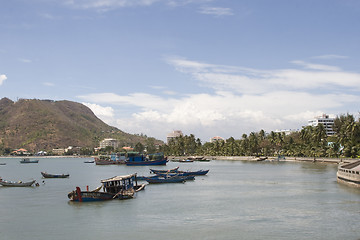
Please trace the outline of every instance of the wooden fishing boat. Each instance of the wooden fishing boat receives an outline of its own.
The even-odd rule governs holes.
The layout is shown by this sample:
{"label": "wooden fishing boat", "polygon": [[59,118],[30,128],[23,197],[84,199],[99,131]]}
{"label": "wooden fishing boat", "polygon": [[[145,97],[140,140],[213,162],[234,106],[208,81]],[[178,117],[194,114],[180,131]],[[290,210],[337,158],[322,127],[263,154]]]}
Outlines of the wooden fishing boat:
{"label": "wooden fishing boat", "polygon": [[40,161],[36,159],[32,160],[29,158],[25,158],[21,160],[20,159],[20,163],[37,163]]}
{"label": "wooden fishing boat", "polygon": [[145,179],[147,182],[152,184],[159,183],[183,183],[187,180],[186,179],[185,177],[173,176],[165,177],[157,176],[153,176],[155,177],[145,178]]}
{"label": "wooden fishing boat", "polygon": [[197,171],[178,171],[179,174],[182,174],[186,176],[188,175],[197,176],[201,175],[205,175],[210,171],[208,170],[199,170]]}
{"label": "wooden fishing boat", "polygon": [[96,161],[92,160],[87,160],[89,161],[84,161],[84,163],[94,163]]}
{"label": "wooden fishing boat", "polygon": [[69,176],[69,174],[50,174],[46,172],[41,172],[42,176],[45,178],[68,178]]}
{"label": "wooden fishing boat", "polygon": [[102,157],[102,156],[98,158],[94,158],[95,164],[98,165],[116,165],[125,164],[125,160],[113,160],[109,157],[110,158]]}
{"label": "wooden fishing boat", "polygon": [[[84,202],[97,201],[102,201],[115,199],[119,199],[121,200],[126,199],[130,199],[134,197],[136,192],[143,190],[145,188],[145,184],[137,185],[136,172],[135,174],[120,176],[116,176],[112,178],[101,180],[102,186],[92,191],[81,191],[80,187],[76,187],[76,189],[68,194],[68,198],[72,201]],[[103,189],[103,191],[99,190]]]}
{"label": "wooden fishing boat", "polygon": [[7,181],[3,181],[1,178],[0,180],[0,184],[5,187],[31,187],[36,181],[37,180],[33,180],[28,182],[17,181],[19,182]]}
{"label": "wooden fishing boat", "polygon": [[150,169],[150,172],[155,174],[160,173],[174,173],[178,171],[179,167],[176,167],[176,168],[164,170]]}
{"label": "wooden fishing boat", "polygon": [[182,173],[160,173],[156,174],[156,176],[151,176],[154,177],[181,177],[185,179],[186,180],[195,180],[195,175],[189,175]]}

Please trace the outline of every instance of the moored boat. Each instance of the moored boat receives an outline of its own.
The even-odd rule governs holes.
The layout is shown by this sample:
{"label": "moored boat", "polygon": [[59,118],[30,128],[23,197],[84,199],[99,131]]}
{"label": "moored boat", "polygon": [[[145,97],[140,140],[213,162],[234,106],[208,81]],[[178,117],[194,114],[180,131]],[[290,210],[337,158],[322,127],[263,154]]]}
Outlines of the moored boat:
{"label": "moored boat", "polygon": [[355,161],[357,162],[347,163],[339,165],[337,173],[337,181],[348,185],[356,187],[360,187],[360,161]]}
{"label": "moored boat", "polygon": [[149,183],[184,183],[186,180],[186,176],[180,176],[174,175],[176,176],[156,176],[145,178],[145,180]]}
{"label": "moored boat", "polygon": [[131,153],[127,153],[127,159],[125,162],[127,166],[140,166],[159,165],[166,165],[166,164],[168,160],[167,159],[162,153],[150,154],[147,157],[138,153],[139,152],[129,152]]}
{"label": "moored boat", "polygon": [[94,163],[96,161],[94,160],[87,160],[89,161],[84,161],[84,163]]}
{"label": "moored boat", "polygon": [[5,187],[30,187],[37,181],[35,180],[34,180],[26,182],[18,181],[19,182],[7,181],[3,181],[0,177],[0,184]]}
{"label": "moored boat", "polygon": [[20,159],[20,163],[37,163],[40,161],[36,159],[31,160],[30,158],[25,158],[21,160]]}
{"label": "moored boat", "polygon": [[165,170],[150,169],[150,172],[155,174],[160,173],[174,173],[178,171],[179,167],[174,168]]}
{"label": "moored boat", "polygon": [[125,164],[125,160],[110,159],[112,158],[108,156],[100,156],[95,158],[94,157],[95,164],[98,165],[116,165]]}
{"label": "moored boat", "polygon": [[50,174],[46,172],[41,172],[42,176],[45,178],[68,178],[69,176],[69,174]]}
{"label": "moored boat", "polygon": [[[112,178],[101,180],[102,186],[92,191],[81,191],[80,187],[76,187],[76,190],[69,193],[68,198],[72,201],[84,202],[95,201],[102,201],[116,199],[130,199],[134,197],[136,192],[143,190],[145,188],[145,184],[137,185],[136,172],[135,174],[120,176],[116,176]],[[102,187],[103,191],[100,191]]]}

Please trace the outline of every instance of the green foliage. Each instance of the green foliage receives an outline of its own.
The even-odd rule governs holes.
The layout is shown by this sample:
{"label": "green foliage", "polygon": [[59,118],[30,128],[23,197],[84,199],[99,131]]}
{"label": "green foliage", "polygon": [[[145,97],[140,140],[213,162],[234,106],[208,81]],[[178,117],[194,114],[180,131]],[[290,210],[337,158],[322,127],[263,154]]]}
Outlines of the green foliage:
{"label": "green foliage", "polygon": [[327,136],[324,126],[320,124],[316,127],[308,126],[304,127],[300,132],[295,132],[288,135],[278,132],[271,132],[267,135],[263,129],[257,133],[251,132],[249,135],[243,134],[241,139],[237,140],[231,137],[225,141],[216,141],[212,143],[208,142],[202,145],[199,139],[195,140],[194,135],[186,136],[181,136],[171,140],[167,145],[162,145],[161,150],[167,155],[173,155],[177,156],[192,155],[233,156],[239,156],[244,155],[251,156],[277,156],[279,155],[301,157],[350,157],[354,158],[360,156],[360,125],[359,121],[355,121],[354,117],[348,114],[336,118],[334,125],[334,129],[336,133],[334,136]]}

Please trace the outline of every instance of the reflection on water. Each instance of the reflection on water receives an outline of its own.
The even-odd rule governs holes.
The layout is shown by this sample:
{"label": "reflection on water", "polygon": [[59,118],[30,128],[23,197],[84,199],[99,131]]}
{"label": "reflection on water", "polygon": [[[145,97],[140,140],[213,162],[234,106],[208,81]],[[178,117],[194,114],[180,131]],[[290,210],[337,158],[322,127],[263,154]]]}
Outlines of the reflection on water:
{"label": "reflection on water", "polygon": [[360,221],[360,190],[337,184],[336,179],[337,165],[316,163],[282,162],[252,162],[220,161],[185,163],[168,162],[168,166],[161,166],[157,168],[169,169],[178,166],[184,170],[210,169],[209,175],[197,177],[195,181],[179,184],[148,185],[145,190],[138,193],[135,199],[123,201],[118,200],[102,202],[87,203],[69,202],[66,194],[79,186],[84,190],[88,185],[91,190],[100,186],[100,180],[115,176],[128,174],[136,172],[140,175],[149,175],[149,167],[101,166],[82,163],[87,159],[73,158],[54,159],[41,159],[38,164],[22,166],[17,159],[3,159],[8,164],[0,167],[0,176],[10,180],[34,178],[41,183],[41,171],[60,173],[67,172],[71,175],[68,179],[45,179],[45,183],[36,188],[0,188],[0,201],[1,207],[0,229],[1,239],[79,239],[185,239],[353,239],[360,237],[360,231],[355,223]]}

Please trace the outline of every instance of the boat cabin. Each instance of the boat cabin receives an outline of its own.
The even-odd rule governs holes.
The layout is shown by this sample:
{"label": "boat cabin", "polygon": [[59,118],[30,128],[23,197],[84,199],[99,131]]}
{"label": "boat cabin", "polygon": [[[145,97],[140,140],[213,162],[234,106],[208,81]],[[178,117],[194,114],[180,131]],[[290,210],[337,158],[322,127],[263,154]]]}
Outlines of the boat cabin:
{"label": "boat cabin", "polygon": [[104,192],[116,194],[120,192],[120,191],[124,191],[135,188],[134,187],[134,184],[137,185],[136,180],[136,172],[135,174],[120,176],[115,176],[115,177],[103,180],[101,182],[103,186]]}

